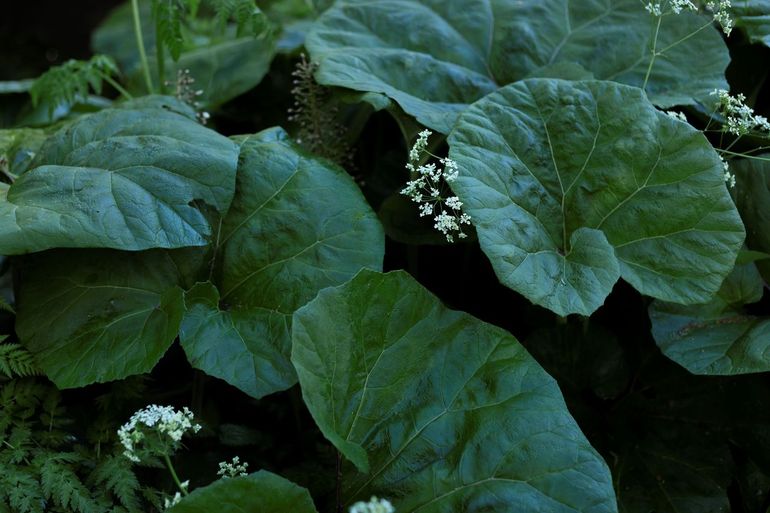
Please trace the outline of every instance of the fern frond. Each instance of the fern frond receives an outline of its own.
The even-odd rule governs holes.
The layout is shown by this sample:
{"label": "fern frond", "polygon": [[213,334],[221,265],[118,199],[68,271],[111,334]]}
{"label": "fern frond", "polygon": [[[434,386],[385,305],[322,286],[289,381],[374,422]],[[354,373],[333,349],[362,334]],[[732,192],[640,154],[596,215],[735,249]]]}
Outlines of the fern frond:
{"label": "fern frond", "polygon": [[[10,377],[18,376],[23,377],[38,375],[42,374],[34,362],[33,355],[19,344],[13,343],[0,343],[0,373]],[[0,341],[1,342],[7,337],[3,337]]]}
{"label": "fern frond", "polygon": [[157,36],[162,46],[168,49],[174,61],[178,60],[184,47],[184,39],[182,31],[182,25],[184,18],[184,13],[183,6],[176,0],[155,0],[153,7],[153,14],[156,22]]}
{"label": "fern frond", "polygon": [[264,32],[268,25],[267,18],[255,3],[254,0],[210,0],[215,12],[215,19],[223,30],[229,20],[233,20],[237,27],[237,36],[240,37],[248,33],[256,37]]}
{"label": "fern frond", "polygon": [[80,461],[80,457],[73,453],[58,453],[50,455],[45,455],[44,461],[36,461],[40,466],[40,481],[44,496],[63,509],[68,509],[80,513],[98,513],[99,509],[88,490],[72,469],[72,465]]}
{"label": "fern frond", "polygon": [[41,492],[38,480],[29,473],[12,467],[0,475],[0,485],[2,485],[2,490],[6,495],[9,504],[12,511],[20,513],[43,513],[45,505],[45,500]]}
{"label": "fern frond", "polygon": [[107,457],[97,465],[89,476],[87,483],[92,489],[102,488],[112,493],[125,508],[129,513],[140,512],[141,506],[139,495],[141,487],[136,476],[127,463],[125,457],[112,455]]}
{"label": "fern frond", "polygon": [[71,60],[50,69],[35,80],[30,89],[33,105],[37,106],[41,101],[49,104],[49,115],[56,106],[62,103],[74,103],[77,99],[86,97],[90,88],[98,94],[101,93],[103,80],[109,79],[118,74],[118,68],[110,57],[103,55],[96,55],[87,61]]}

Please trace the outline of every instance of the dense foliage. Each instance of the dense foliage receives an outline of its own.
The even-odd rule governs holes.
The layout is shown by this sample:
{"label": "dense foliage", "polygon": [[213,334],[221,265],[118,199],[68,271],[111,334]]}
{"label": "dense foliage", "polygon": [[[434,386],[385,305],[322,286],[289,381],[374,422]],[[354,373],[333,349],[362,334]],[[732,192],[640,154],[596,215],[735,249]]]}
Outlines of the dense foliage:
{"label": "dense foliage", "polygon": [[770,124],[762,113],[770,109],[770,2],[759,0],[708,1],[566,0],[131,0],[111,12],[92,33],[92,58],[65,61],[33,80],[0,82],[0,328],[0,513],[75,512],[409,512],[765,513],[770,506],[770,313],[766,294],[770,267]]}

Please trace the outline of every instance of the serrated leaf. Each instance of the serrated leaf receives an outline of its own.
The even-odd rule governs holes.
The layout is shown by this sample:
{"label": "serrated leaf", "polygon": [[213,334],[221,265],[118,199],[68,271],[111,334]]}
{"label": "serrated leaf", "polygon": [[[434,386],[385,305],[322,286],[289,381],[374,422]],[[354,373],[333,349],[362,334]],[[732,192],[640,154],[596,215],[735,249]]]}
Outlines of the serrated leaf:
{"label": "serrated leaf", "polygon": [[135,250],[207,245],[212,230],[205,214],[208,207],[223,214],[228,208],[234,192],[238,150],[236,145],[222,136],[174,112],[151,108],[119,108],[106,110],[80,119],[51,136],[41,148],[32,166],[10,186],[0,185],[0,254],[17,254],[59,247],[102,247],[127,250]]}
{"label": "serrated leaf", "polygon": [[50,379],[60,388],[80,387],[96,382],[104,382],[150,371],[176,338],[184,308],[180,285],[184,280],[172,253],[160,250],[137,253],[127,253],[105,250],[55,250],[28,257],[21,270],[18,299],[16,331],[23,344],[35,354],[36,361]]}
{"label": "serrated leaf", "polygon": [[[316,76],[320,84],[386,94],[427,127],[446,133],[464,107],[503,85],[519,80],[559,63],[574,63],[600,78],[642,87],[649,67],[655,21],[639,0],[451,0],[344,0],[337,2],[321,16],[307,38],[306,46],[312,57],[320,66]],[[647,83],[647,90],[655,104],[666,107],[679,104],[692,104],[707,97],[714,88],[727,88],[724,73],[729,61],[727,49],[714,27],[702,28],[709,20],[685,11],[678,16],[664,16],[658,32],[657,50],[667,48],[656,60]]]}
{"label": "serrated leaf", "polygon": [[770,371],[770,318],[746,314],[743,306],[759,301],[763,296],[764,284],[755,264],[744,264],[736,267],[726,279],[719,292],[710,302],[700,305],[682,306],[659,301],[652,302],[649,308],[653,336],[664,354],[694,374],[725,375]]}
{"label": "serrated leaf", "polygon": [[582,434],[566,408],[557,385],[507,332],[462,313],[445,309],[437,299],[404,272],[382,274],[364,270],[343,286],[326,289],[294,315],[292,360],[297,369],[305,402],[324,435],[360,470],[347,472],[343,482],[345,504],[377,495],[390,498],[399,513],[453,511],[475,512],[566,511],[615,512],[616,506],[608,468]]}
{"label": "serrated leaf", "polygon": [[329,162],[312,156],[290,142],[283,129],[270,129],[255,135],[238,137],[241,148],[236,196],[217,238],[219,270],[215,274],[219,291],[212,285],[202,285],[188,295],[188,310],[182,326],[181,341],[192,364],[207,373],[219,377],[256,398],[296,384],[296,375],[289,361],[291,315],[324,288],[345,282],[362,268],[381,269],[384,252],[384,237],[382,227],[357,186],[345,171]]}
{"label": "serrated leaf", "polygon": [[266,471],[260,471],[248,476],[223,479],[218,480],[209,485],[195,490],[181,500],[181,502],[169,509],[169,513],[210,513],[214,511],[221,513],[316,513],[315,507],[308,491],[279,476]]}
{"label": "serrated leaf", "polygon": [[458,162],[461,177],[451,184],[476,226],[482,250],[487,254],[501,282],[536,303],[562,315],[573,313],[588,315],[601,306],[620,275],[643,294],[683,304],[707,301],[716,292],[733,265],[744,238],[744,228],[724,184],[721,161],[701,132],[656,110],[639,89],[605,81],[568,82],[554,79],[531,79],[504,87],[471,106],[461,117],[449,137],[450,157]]}

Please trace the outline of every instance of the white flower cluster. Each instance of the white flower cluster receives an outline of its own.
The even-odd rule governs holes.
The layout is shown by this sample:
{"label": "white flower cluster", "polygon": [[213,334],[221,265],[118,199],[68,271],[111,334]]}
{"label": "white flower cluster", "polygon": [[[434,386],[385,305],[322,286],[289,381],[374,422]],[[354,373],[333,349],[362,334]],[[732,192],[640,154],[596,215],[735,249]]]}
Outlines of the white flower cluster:
{"label": "white flower cluster", "polygon": [[717,112],[725,117],[727,122],[725,130],[730,133],[738,136],[742,136],[753,130],[770,132],[770,124],[766,118],[755,114],[752,108],[748,107],[745,103],[746,99],[745,95],[739,94],[734,97],[730,95],[728,91],[721,89],[716,89],[711,94],[718,97],[718,101],[716,105]]}
{"label": "white flower cluster", "polygon": [[714,21],[720,24],[724,33],[729,36],[733,28],[733,20],[730,12],[731,4],[731,0],[719,0],[715,1],[706,1],[706,9],[712,12],[713,14]]}
{"label": "white flower cluster", "polygon": [[730,170],[728,162],[721,156],[720,157],[723,166],[724,178],[725,181],[729,186],[731,188],[735,187],[736,183],[736,178],[734,174]]}
{"label": "white flower cluster", "polygon": [[645,5],[645,9],[652,15],[657,17],[662,15],[662,9],[661,2],[647,2]]}
{"label": "white flower cluster", "polygon": [[[138,463],[141,459],[141,454],[148,453],[167,454],[169,450],[176,449],[184,434],[189,430],[197,433],[202,427],[192,422],[194,417],[191,411],[185,406],[182,411],[177,411],[169,406],[150,405],[133,414],[129,421],[118,430],[119,440],[125,448],[124,455],[130,460]],[[159,435],[148,440],[146,430],[153,431]]]}
{"label": "white flower cluster", "polygon": [[462,203],[457,196],[442,197],[441,181],[452,182],[457,179],[459,172],[456,162],[448,158],[438,158],[441,166],[432,163],[420,165],[420,161],[427,152],[428,138],[433,132],[423,129],[409,154],[409,161],[406,166],[410,173],[418,175],[415,179],[407,182],[406,186],[399,192],[407,196],[420,205],[420,217],[433,216],[434,228],[444,234],[448,242],[454,242],[454,234],[458,231],[457,236],[462,239],[468,236],[462,231],[462,225],[470,225],[471,218],[468,214],[462,213]]}
{"label": "white flower cluster", "polygon": [[680,121],[687,123],[688,123],[688,121],[686,117],[683,113],[676,111],[666,111],[665,114],[674,119]]}
{"label": "white flower cluster", "polygon": [[174,506],[180,502],[182,498],[180,492],[176,492],[172,499],[166,498],[164,500],[164,509],[168,509]]}
{"label": "white flower cluster", "polygon": [[[679,14],[683,11],[699,12],[699,4],[691,0],[646,1],[642,0],[645,8],[652,16],[659,17],[667,13],[664,4],[668,3],[672,14]],[[705,9],[712,13],[714,21],[720,25],[724,33],[729,36],[733,28],[734,24],[730,11],[731,7],[731,0],[710,0],[705,2]]]}
{"label": "white flower cluster", "polygon": [[247,475],[247,471],[248,463],[246,462],[240,463],[239,455],[232,458],[231,462],[219,462],[219,468],[217,475],[224,479],[225,478],[229,478]]}
{"label": "white flower cluster", "polygon": [[394,513],[395,509],[389,501],[384,499],[379,499],[375,496],[372,496],[369,502],[358,502],[351,506],[348,513]]}

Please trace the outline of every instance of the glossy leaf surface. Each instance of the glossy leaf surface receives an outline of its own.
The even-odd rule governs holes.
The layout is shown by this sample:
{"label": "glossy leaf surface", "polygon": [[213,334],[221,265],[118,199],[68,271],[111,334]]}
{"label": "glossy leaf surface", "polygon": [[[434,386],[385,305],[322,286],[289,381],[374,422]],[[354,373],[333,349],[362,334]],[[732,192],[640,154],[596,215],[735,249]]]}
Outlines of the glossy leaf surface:
{"label": "glossy leaf surface", "polygon": [[304,152],[291,142],[282,129],[270,129],[255,135],[238,138],[241,148],[236,194],[230,211],[224,220],[217,238],[218,249],[217,282],[220,293],[209,286],[202,299],[193,301],[183,323],[182,342],[193,365],[210,374],[222,378],[256,398],[296,384],[296,375],[289,361],[291,314],[325,287],[343,283],[363,268],[381,269],[384,251],[384,234],[378,219],[351,178],[344,170]]}
{"label": "glossy leaf surface", "polygon": [[31,167],[11,185],[0,185],[0,254],[17,254],[59,247],[100,247],[127,250],[135,250],[207,245],[212,230],[205,214],[207,207],[222,213],[228,210],[234,191],[238,149],[231,141],[183,116],[165,109],[137,107],[109,109],[80,119],[51,136],[40,150]]}
{"label": "glossy leaf surface", "polygon": [[580,432],[566,408],[557,385],[507,332],[462,313],[446,309],[437,299],[404,272],[383,274],[364,270],[344,286],[324,290],[294,315],[292,361],[296,366],[305,401],[324,434],[360,471],[350,470],[344,482],[345,501],[366,500],[373,494],[390,498],[399,512],[480,511],[575,511],[608,512],[617,511],[608,468]]}
{"label": "glossy leaf surface", "polygon": [[683,304],[706,301],[716,292],[733,265],[744,238],[744,228],[724,184],[720,160],[703,135],[689,125],[658,112],[639,89],[607,81],[568,82],[554,79],[531,79],[507,86],[474,104],[461,117],[449,138],[450,156],[459,163],[460,178],[451,185],[473,219],[483,251],[487,254],[501,282],[536,303],[562,315],[573,313],[588,315],[600,307],[620,276],[644,294]]}
{"label": "glossy leaf surface", "polygon": [[[447,134],[457,116],[466,106],[499,87],[563,63],[580,66],[597,77],[642,87],[649,67],[655,20],[638,0],[601,0],[595,1],[561,0],[346,0],[338,2],[320,17],[307,39],[306,45],[312,57],[321,66],[316,76],[320,83],[387,95],[423,124]],[[700,30],[709,20],[690,13],[675,16],[665,16],[658,31],[657,50],[667,50],[656,58],[647,82],[647,90],[654,102],[662,106],[694,103],[716,88],[726,88],[724,71],[729,61],[728,51],[715,28]],[[695,35],[676,43],[696,30]]]}

